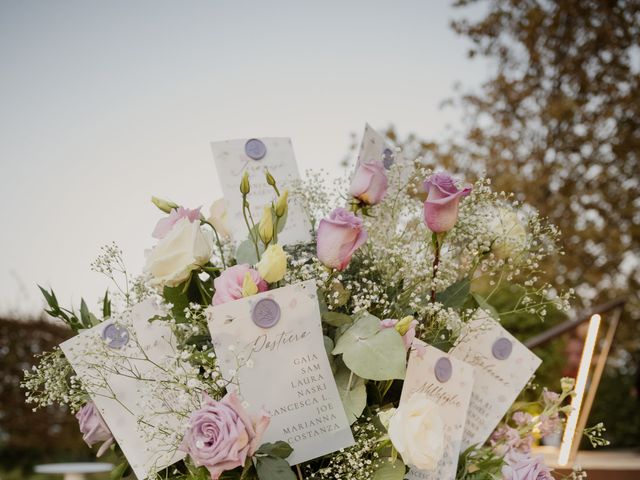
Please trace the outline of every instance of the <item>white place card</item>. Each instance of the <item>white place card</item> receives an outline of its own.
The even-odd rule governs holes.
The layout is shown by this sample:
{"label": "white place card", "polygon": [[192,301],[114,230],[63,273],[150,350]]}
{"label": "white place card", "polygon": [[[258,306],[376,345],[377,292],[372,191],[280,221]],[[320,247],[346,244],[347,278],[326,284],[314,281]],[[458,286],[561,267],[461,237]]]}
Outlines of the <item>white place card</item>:
{"label": "white place card", "polygon": [[396,160],[397,153],[395,149],[386,138],[367,123],[365,129],[361,143],[357,159],[357,165],[364,161],[382,161],[386,169],[389,169]]}
{"label": "white place card", "polygon": [[271,416],[271,421],[262,442],[286,441],[294,448],[293,453],[286,459],[292,466],[355,444],[330,366],[324,344],[315,281],[299,283],[208,308],[209,326],[220,367],[224,377],[237,380],[237,391],[250,413],[257,414],[264,410]]}
{"label": "white place card", "polygon": [[406,477],[410,480],[449,480],[455,478],[467,411],[473,387],[474,376],[473,367],[415,338],[413,342],[400,402],[407,401],[414,392],[422,392],[439,405],[445,426],[445,449],[443,455],[436,468],[432,471],[421,471],[411,467]]}
{"label": "white place card", "polygon": [[[251,189],[249,196],[250,203],[255,222],[258,222],[262,215],[263,208],[271,203],[275,197],[274,189],[266,182],[265,173],[268,170],[276,180],[280,191],[291,187],[300,177],[290,138],[255,138],[231,140],[211,143],[215,163],[222,187],[227,209],[229,225],[234,241],[239,242],[244,240],[249,236],[242,210],[242,195],[239,189],[240,183],[245,171],[249,174]],[[289,245],[311,241],[311,227],[307,216],[300,202],[290,196],[288,214],[285,228],[279,235],[279,243]]]}
{"label": "white place card", "polygon": [[180,385],[186,383],[186,377],[193,373],[191,367],[176,359],[174,338],[170,329],[160,322],[148,322],[151,318],[161,313],[152,302],[147,301],[133,307],[129,314],[117,322],[106,321],[62,343],[60,347],[84,385],[138,478],[143,479],[153,477],[156,472],[184,458],[185,454],[177,450],[186,427],[183,416],[200,407],[199,395],[188,396]]}
{"label": "white place card", "polygon": [[472,445],[484,443],[525,386],[541,363],[540,359],[516,339],[486,312],[482,312],[468,324],[468,332],[461,337],[458,344],[450,351],[451,355],[474,366],[475,374],[475,382],[462,445],[463,450]]}

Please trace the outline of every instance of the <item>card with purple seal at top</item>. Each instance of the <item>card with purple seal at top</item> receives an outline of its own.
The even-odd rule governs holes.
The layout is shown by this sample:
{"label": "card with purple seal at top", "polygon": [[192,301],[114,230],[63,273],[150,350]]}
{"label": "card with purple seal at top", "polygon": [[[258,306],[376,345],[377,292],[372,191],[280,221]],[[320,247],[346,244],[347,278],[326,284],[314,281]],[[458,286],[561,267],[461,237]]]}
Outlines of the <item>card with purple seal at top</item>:
{"label": "card with purple seal at top", "polygon": [[[254,216],[261,217],[263,208],[271,203],[276,196],[274,189],[267,183],[265,175],[267,169],[276,180],[279,190],[290,189],[300,178],[291,140],[287,138],[250,138],[212,142],[211,146],[225,201],[230,232],[236,242],[242,241],[249,235],[243,213],[242,195],[239,188],[244,173],[248,171],[251,188],[249,196],[250,205]],[[298,244],[311,241],[311,226],[301,204],[297,199],[290,196],[286,224],[283,230],[278,236],[279,242],[284,245]]]}
{"label": "card with purple seal at top", "polygon": [[224,377],[230,381],[229,389],[236,390],[245,407],[253,415],[266,410],[271,419],[262,441],[266,442],[287,441],[293,448],[293,453],[286,459],[292,466],[352,445],[354,441],[349,424],[329,362],[325,347],[315,281],[307,281],[208,308],[208,323],[220,368]]}
{"label": "card with purple seal at top", "polygon": [[396,161],[398,153],[393,145],[384,136],[374,129],[367,123],[365,129],[361,143],[357,159],[357,166],[362,162],[377,161],[382,161],[385,169],[389,170]]}
{"label": "card with purple seal at top", "polygon": [[156,472],[171,465],[185,457],[185,453],[178,450],[186,426],[185,415],[200,407],[200,395],[185,392],[184,383],[198,374],[190,365],[175,358],[175,338],[170,328],[163,322],[150,322],[151,318],[163,313],[152,301],[146,301],[136,305],[116,321],[107,320],[63,342],[60,346],[130,464],[138,479],[155,478]]}
{"label": "card with purple seal at top", "polygon": [[514,337],[486,312],[482,311],[468,324],[468,331],[462,334],[458,342],[450,352],[452,356],[468,363],[475,368],[475,382],[462,444],[463,450],[472,445],[484,443],[540,365],[542,361]]}
{"label": "card with purple seal at top", "polygon": [[445,353],[415,338],[412,346],[401,396],[400,403],[406,402],[416,392],[424,393],[427,397],[439,405],[445,427],[444,452],[435,469],[431,471],[423,471],[410,466],[409,472],[405,478],[412,480],[432,480],[455,479],[458,460],[467,411],[469,405],[474,379],[474,372],[472,367],[466,363]]}

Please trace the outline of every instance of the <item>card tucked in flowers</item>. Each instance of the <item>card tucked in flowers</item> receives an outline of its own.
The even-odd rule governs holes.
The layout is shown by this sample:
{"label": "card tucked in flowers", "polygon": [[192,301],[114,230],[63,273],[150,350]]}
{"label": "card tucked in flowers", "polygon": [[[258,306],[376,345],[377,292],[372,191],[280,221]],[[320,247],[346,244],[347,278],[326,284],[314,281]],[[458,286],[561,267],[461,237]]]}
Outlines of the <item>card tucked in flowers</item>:
{"label": "card tucked in flowers", "polygon": [[294,465],[352,445],[354,441],[347,417],[334,379],[325,349],[315,281],[309,281],[272,290],[242,299],[210,307],[208,311],[210,333],[223,376],[235,381],[228,389],[236,390],[248,411],[258,415],[263,409],[272,418],[263,438],[264,442],[287,441],[294,450],[287,460]]}
{"label": "card tucked in flowers", "polygon": [[[273,189],[265,178],[265,170],[277,178],[281,190],[290,189],[295,182],[301,180],[290,138],[252,138],[211,142],[215,162],[227,208],[227,220],[229,224],[229,230],[236,241],[240,240],[245,236],[247,227],[243,205],[243,197],[239,187],[244,174],[248,174],[251,179],[250,191],[255,205],[270,205]],[[280,244],[287,245],[311,241],[309,220],[298,199],[292,198],[289,202],[286,225],[279,236]]]}
{"label": "card tucked in flowers", "polygon": [[537,369],[542,361],[514,337],[484,311],[479,311],[475,319],[468,324],[466,334],[461,336],[458,343],[450,352],[453,357],[460,359],[474,366],[475,374],[475,382],[462,444],[463,450],[472,445],[483,444]]}
{"label": "card tucked in flowers", "polygon": [[[398,410],[392,420],[388,431],[395,445],[410,468],[406,478],[413,480],[438,480],[455,478],[465,420],[473,386],[473,367],[415,338],[411,351]],[[397,430],[403,429],[406,436],[402,442],[395,440],[402,436]]]}
{"label": "card tucked in flowers", "polygon": [[171,331],[165,324],[148,320],[161,313],[150,300],[134,306],[129,314],[115,321],[106,321],[64,342],[60,346],[81,381],[86,385],[94,403],[138,478],[145,479],[186,456],[177,450],[185,428],[183,416],[200,406],[199,394],[186,394],[184,385],[198,373],[191,366],[177,358]]}

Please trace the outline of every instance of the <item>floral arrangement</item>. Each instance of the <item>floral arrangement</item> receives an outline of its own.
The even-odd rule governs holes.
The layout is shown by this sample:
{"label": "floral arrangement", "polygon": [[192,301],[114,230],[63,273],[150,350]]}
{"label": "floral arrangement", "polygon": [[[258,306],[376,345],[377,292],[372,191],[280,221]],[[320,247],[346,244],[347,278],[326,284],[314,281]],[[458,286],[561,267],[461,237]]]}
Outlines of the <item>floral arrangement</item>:
{"label": "floral arrangement", "polygon": [[[524,311],[543,319],[551,308],[567,309],[571,292],[561,293],[538,279],[543,258],[556,253],[557,229],[544,223],[530,207],[513,200],[511,195],[492,192],[489,179],[478,179],[473,185],[461,183],[446,172],[432,172],[419,160],[408,162],[361,161],[351,177],[327,183],[323,173],[309,174],[306,179],[282,190],[267,170],[266,180],[273,190],[273,201],[267,205],[252,205],[251,180],[246,172],[240,184],[248,237],[239,247],[231,240],[224,201],[215,201],[208,214],[153,197],[154,204],[164,213],[152,234],[158,243],[147,253],[144,275],[131,277],[116,245],[108,245],[91,267],[114,282],[117,292],[103,296],[100,314],[93,314],[83,299],[79,312],[61,307],[53,291],[42,289],[49,307],[46,311],[79,333],[109,319],[124,318],[136,303],[152,297],[165,312],[153,320],[169,327],[177,339],[176,358],[191,366],[173,381],[183,391],[196,391],[202,402],[181,411],[186,423],[176,444],[187,457],[157,474],[162,479],[403,479],[409,467],[433,471],[442,456],[446,436],[438,405],[419,393],[400,404],[401,381],[395,372],[403,372],[415,338],[446,352],[454,346],[471,321],[480,311],[498,320],[505,314]],[[280,287],[308,280],[316,282],[327,350],[356,444],[291,468],[286,460],[292,449],[286,442],[264,443],[260,440],[270,420],[268,415],[250,416],[233,389],[233,381],[221,373],[206,320],[210,308]],[[552,479],[550,469],[530,450],[535,441],[560,431],[574,387],[571,379],[562,379],[559,393],[542,390],[530,381],[522,401],[516,402],[484,445],[475,445],[460,453],[456,479]],[[80,431],[88,446],[99,445],[98,456],[111,449],[120,460],[111,478],[126,478],[132,471],[91,398],[91,386],[81,382],[60,349],[43,354],[38,365],[25,373],[26,400],[37,408],[55,404],[66,405],[78,418]],[[292,199],[302,204],[313,229],[313,242],[282,246],[277,239],[285,226]],[[378,342],[352,355],[346,341],[364,318]],[[510,312],[499,312],[492,303],[495,294],[507,285],[520,296]],[[602,442],[600,429],[589,431],[594,443]],[[575,471],[572,477],[580,478],[585,474]]]}

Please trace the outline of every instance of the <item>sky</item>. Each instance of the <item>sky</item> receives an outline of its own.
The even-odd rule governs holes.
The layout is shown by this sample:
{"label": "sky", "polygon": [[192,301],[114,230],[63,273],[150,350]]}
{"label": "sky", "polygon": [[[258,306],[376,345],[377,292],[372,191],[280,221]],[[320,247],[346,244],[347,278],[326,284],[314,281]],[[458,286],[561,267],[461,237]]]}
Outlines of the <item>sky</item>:
{"label": "sky", "polygon": [[82,295],[92,306],[109,284],[105,278],[89,269],[102,245],[115,241],[123,250],[128,269],[136,274],[142,271],[145,250],[154,244],[150,234],[160,214],[150,202],[151,195],[169,198],[184,205],[205,207],[221,196],[209,142],[223,139],[278,136],[291,137],[300,170],[322,167],[337,175],[353,134],[361,135],[366,121],[379,130],[393,124],[401,135],[412,132],[427,138],[444,138],[447,126],[459,123],[459,113],[440,109],[441,102],[454,94],[454,82],[473,89],[487,76],[487,64],[466,58],[468,42],[452,33],[448,22],[464,13],[450,8],[450,0],[378,1],[275,1],[55,0],[0,0],[0,237],[0,314],[24,316],[36,314],[43,304],[36,284],[54,288],[62,304],[77,306]]}

